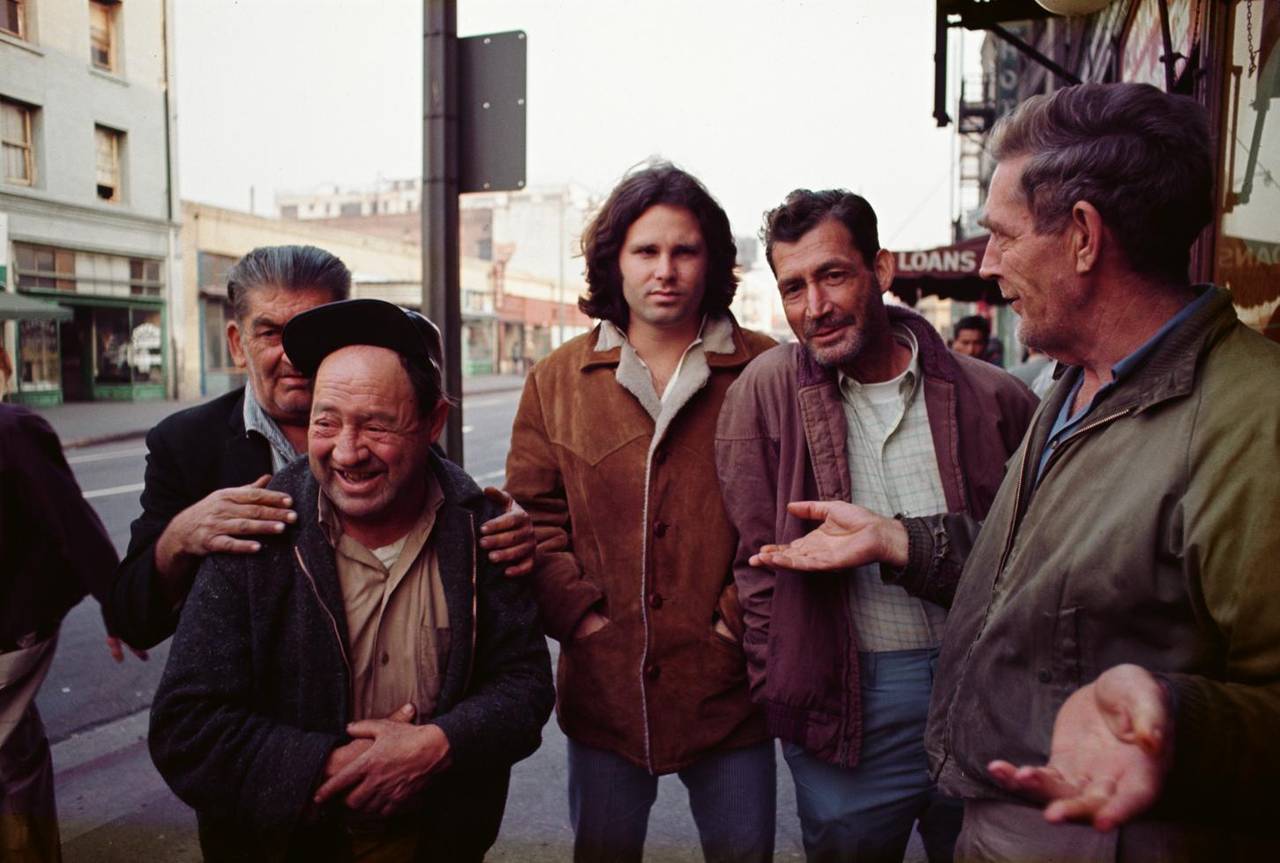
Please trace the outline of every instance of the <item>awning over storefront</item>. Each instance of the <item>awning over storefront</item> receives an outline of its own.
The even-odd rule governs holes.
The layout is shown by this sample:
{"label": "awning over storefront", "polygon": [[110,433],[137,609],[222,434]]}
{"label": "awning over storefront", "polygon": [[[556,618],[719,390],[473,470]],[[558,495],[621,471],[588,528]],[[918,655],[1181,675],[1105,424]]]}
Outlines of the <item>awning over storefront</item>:
{"label": "awning over storefront", "polygon": [[914,251],[900,251],[895,253],[896,273],[890,290],[908,305],[914,306],[922,297],[931,295],[954,300],[970,302],[985,301],[990,304],[999,304],[1004,302],[995,282],[981,278],[978,272],[988,238],[985,234],[953,245]]}
{"label": "awning over storefront", "polygon": [[0,320],[50,320],[57,321],[70,320],[73,316],[72,310],[51,302],[36,299],[15,293],[0,290]]}

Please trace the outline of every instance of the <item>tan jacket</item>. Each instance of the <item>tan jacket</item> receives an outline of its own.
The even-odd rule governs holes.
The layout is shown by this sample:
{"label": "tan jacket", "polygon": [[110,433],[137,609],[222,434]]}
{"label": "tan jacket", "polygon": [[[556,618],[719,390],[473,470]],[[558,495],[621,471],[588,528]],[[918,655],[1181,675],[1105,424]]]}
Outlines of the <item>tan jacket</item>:
{"label": "tan jacket", "polygon": [[[737,748],[767,739],[763,719],[748,700],[745,660],[738,640],[729,641],[712,631],[719,616],[739,638],[742,628],[731,567],[737,539],[722,507],[714,462],[714,430],[725,392],[751,358],[774,345],[769,337],[739,328],[733,320],[725,338],[704,343],[706,365],[685,369],[668,398],[678,400],[659,427],[631,385],[617,375],[622,348],[596,351],[601,329],[572,340],[535,366],[527,380],[514,425],[506,472],[508,490],[529,510],[541,534],[564,533],[570,550],[542,556],[533,580],[546,630],[562,643],[558,673],[558,716],[566,734],[582,744],[615,752],[656,774],[676,771],[709,750]],[[571,640],[578,622],[593,608],[609,619],[609,625],[583,639]]]}

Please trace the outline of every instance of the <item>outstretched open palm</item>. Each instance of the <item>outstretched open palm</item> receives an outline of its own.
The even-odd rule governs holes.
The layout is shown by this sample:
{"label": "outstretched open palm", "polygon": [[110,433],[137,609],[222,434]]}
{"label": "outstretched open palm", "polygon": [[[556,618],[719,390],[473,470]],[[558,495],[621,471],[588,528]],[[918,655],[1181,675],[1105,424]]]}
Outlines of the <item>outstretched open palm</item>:
{"label": "outstretched open palm", "polygon": [[788,512],[805,520],[823,521],[818,528],[787,544],[763,546],[750,560],[751,565],[806,571],[830,571],[851,568],[877,562],[884,562],[894,566],[905,566],[907,561],[907,540],[905,530],[899,521],[873,512],[855,504],[841,501],[801,501],[788,504]]}
{"label": "outstretched open palm", "polygon": [[1127,822],[1150,808],[1157,798],[1172,760],[1172,724],[1164,688],[1149,672],[1135,665],[1119,665],[1107,670],[1095,682],[1074,692],[1064,703],[1054,724],[1049,763],[1042,766],[1018,766],[997,759],[987,766],[992,777],[1008,790],[1025,793],[1047,804],[1044,817],[1050,822],[1087,821],[1100,830],[1108,830]]}

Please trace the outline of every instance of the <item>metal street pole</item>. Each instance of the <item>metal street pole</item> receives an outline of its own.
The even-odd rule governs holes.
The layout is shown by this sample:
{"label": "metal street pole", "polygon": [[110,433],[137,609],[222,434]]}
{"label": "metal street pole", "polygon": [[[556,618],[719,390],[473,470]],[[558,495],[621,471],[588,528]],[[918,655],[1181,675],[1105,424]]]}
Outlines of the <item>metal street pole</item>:
{"label": "metal street pole", "polygon": [[450,460],[463,464],[460,278],[458,129],[458,74],[456,24],[456,0],[424,0],[424,136],[422,215],[422,309],[438,325],[443,335],[445,392],[459,399],[459,406],[452,410],[441,443]]}

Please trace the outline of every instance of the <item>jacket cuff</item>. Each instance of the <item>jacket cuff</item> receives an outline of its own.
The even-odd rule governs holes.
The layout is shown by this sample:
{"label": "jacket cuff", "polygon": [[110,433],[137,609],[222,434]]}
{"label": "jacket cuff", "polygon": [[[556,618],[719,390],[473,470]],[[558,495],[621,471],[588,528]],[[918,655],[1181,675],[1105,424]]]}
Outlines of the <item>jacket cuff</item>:
{"label": "jacket cuff", "polygon": [[939,524],[938,531],[932,531],[925,519],[895,516],[904,526],[908,539],[908,561],[906,567],[898,568],[882,563],[880,567],[881,579],[887,584],[902,586],[912,596],[919,596],[923,591],[940,560],[946,553],[946,532]]}

